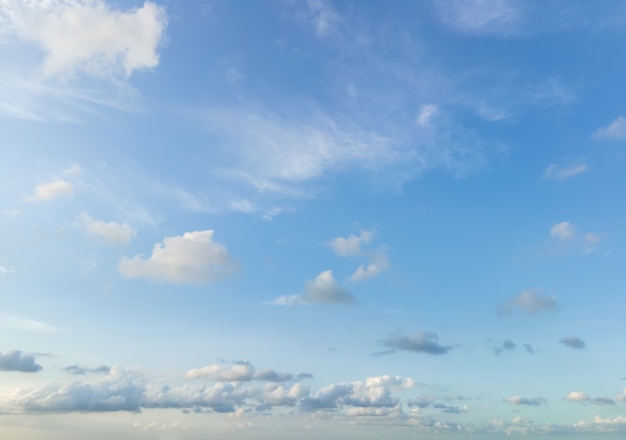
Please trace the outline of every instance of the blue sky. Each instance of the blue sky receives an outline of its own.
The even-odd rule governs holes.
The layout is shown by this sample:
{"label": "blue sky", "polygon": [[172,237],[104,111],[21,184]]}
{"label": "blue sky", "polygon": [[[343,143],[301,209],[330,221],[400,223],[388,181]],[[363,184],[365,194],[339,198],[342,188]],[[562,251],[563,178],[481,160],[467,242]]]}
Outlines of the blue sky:
{"label": "blue sky", "polygon": [[621,2],[474,0],[438,2],[224,1],[0,0],[0,330],[0,434],[11,439],[94,439],[307,438],[476,438],[529,437],[622,438],[626,430],[625,280],[626,237],[623,230],[626,153],[626,68],[619,51],[626,39],[626,6]]}

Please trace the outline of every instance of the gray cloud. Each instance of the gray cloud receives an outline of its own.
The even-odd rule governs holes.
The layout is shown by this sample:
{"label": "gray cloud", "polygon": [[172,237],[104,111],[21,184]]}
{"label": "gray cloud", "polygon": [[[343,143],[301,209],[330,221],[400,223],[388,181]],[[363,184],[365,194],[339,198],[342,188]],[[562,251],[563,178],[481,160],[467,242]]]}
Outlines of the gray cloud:
{"label": "gray cloud", "polygon": [[454,347],[449,346],[445,346],[438,343],[438,336],[436,333],[428,332],[416,332],[409,336],[395,335],[391,335],[387,338],[381,341],[382,344],[390,348],[389,353],[395,350],[399,350],[426,353],[432,355],[443,355]]}
{"label": "gray cloud", "polygon": [[563,338],[559,340],[559,342],[567,347],[574,349],[584,349],[586,348],[585,344],[583,340],[577,337],[563,337]]}
{"label": "gray cloud", "polygon": [[541,295],[540,289],[525,290],[513,298],[512,298],[501,308],[500,313],[502,315],[506,315],[518,311],[531,315],[544,311],[556,311],[559,309],[556,297]]}
{"label": "gray cloud", "polygon": [[17,350],[0,354],[0,371],[36,372],[42,370],[41,365],[37,364],[33,355],[25,354],[18,350]]}
{"label": "gray cloud", "polygon": [[77,365],[71,365],[61,369],[69,374],[76,375],[84,375],[89,373],[98,374],[109,374],[111,369],[107,366],[103,365],[93,368],[89,368]]}

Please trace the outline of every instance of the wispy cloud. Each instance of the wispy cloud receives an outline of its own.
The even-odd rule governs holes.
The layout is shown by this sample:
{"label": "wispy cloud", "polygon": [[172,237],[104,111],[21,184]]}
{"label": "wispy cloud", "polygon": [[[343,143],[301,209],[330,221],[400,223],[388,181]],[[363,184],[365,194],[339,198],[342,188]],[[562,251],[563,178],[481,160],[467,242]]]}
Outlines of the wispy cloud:
{"label": "wispy cloud", "polygon": [[30,202],[47,201],[62,197],[68,197],[74,195],[74,186],[70,183],[61,179],[56,179],[48,183],[42,184],[36,186],[32,195],[25,199]]}
{"label": "wispy cloud", "polygon": [[561,222],[552,226],[550,230],[550,236],[558,238],[560,240],[565,240],[572,239],[575,235],[575,227],[571,222],[565,221],[566,222]]}
{"label": "wispy cloud", "polygon": [[595,140],[614,140],[614,141],[626,139],[626,118],[622,116],[618,116],[616,119],[611,122],[608,126],[600,128],[592,133],[592,138]]}
{"label": "wispy cloud", "polygon": [[77,225],[82,228],[88,234],[104,241],[105,243],[115,245],[126,245],[135,237],[137,230],[131,227],[128,223],[106,222],[91,218],[85,211],[77,217]]}
{"label": "wispy cloud", "polygon": [[525,313],[531,315],[544,311],[556,311],[559,309],[556,297],[551,295],[550,296],[542,295],[540,289],[532,289],[520,292],[518,295],[512,298],[501,308],[500,313],[502,315],[510,314],[516,311],[520,311]]}
{"label": "wispy cloud", "polygon": [[543,176],[544,179],[548,179],[560,181],[566,180],[581,174],[587,172],[589,168],[586,163],[582,162],[581,163],[569,166],[565,166],[554,164],[551,165],[544,171]]}
{"label": "wispy cloud", "polygon": [[[18,316],[0,313],[0,326],[21,330],[35,332],[41,332],[46,333],[55,332],[58,330],[56,326],[51,325],[38,321]],[[2,273],[2,269],[0,266],[0,274]]]}

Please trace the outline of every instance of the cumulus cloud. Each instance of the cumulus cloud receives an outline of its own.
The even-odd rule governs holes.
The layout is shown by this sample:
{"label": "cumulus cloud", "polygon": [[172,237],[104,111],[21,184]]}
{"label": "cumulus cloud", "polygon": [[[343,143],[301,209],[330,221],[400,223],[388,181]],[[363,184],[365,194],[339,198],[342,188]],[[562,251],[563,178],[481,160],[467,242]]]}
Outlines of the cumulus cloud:
{"label": "cumulus cloud", "polygon": [[586,163],[580,163],[575,165],[569,166],[563,166],[555,164],[550,165],[543,173],[543,179],[550,179],[560,181],[568,179],[576,176],[588,171],[588,167]]}
{"label": "cumulus cloud", "polygon": [[0,351],[0,371],[12,371],[32,373],[42,370],[41,365],[37,364],[33,355],[25,354],[18,350],[2,353]]}
{"label": "cumulus cloud", "polygon": [[571,223],[566,221],[554,225],[550,230],[550,235],[557,238],[561,240],[565,240],[573,238],[575,234],[575,226]]}
{"label": "cumulus cloud", "polygon": [[345,257],[356,256],[361,256],[366,257],[371,261],[366,265],[360,265],[350,277],[351,281],[356,282],[362,281],[373,277],[387,269],[389,265],[389,260],[386,254],[384,246],[374,251],[364,249],[363,245],[370,243],[376,232],[372,231],[362,230],[358,236],[353,234],[347,237],[337,237],[330,241],[329,245],[337,255]]}
{"label": "cumulus cloud", "polygon": [[249,361],[238,361],[231,364],[222,363],[209,365],[201,368],[189,370],[186,375],[186,379],[204,379],[214,381],[250,381],[254,380],[272,382],[283,382],[292,380],[295,375],[288,373],[283,373],[268,369],[257,371]]}
{"label": "cumulus cloud", "polygon": [[621,140],[626,139],[626,118],[622,116],[619,116],[614,120],[607,126],[599,129],[592,133],[592,138],[595,140]]}
{"label": "cumulus cloud", "polygon": [[307,282],[304,294],[298,295],[280,296],[267,304],[285,306],[304,305],[323,304],[346,305],[353,305],[357,303],[356,298],[351,294],[343,289],[336,281],[331,270],[322,271],[316,278]]}
{"label": "cumulus cloud", "polygon": [[77,217],[77,224],[84,229],[84,231],[93,236],[102,239],[105,243],[115,245],[124,245],[129,243],[135,237],[137,230],[131,227],[128,223],[106,222],[100,220],[96,220],[90,217],[87,213],[83,212]]}
{"label": "cumulus cloud", "polygon": [[584,349],[587,347],[586,346],[584,342],[581,338],[577,337],[563,337],[563,338],[559,340],[559,342],[567,347],[575,349]]}
{"label": "cumulus cloud", "polygon": [[74,186],[70,183],[61,179],[56,179],[48,183],[39,185],[36,186],[32,195],[26,198],[27,201],[31,202],[52,200],[64,196],[72,196],[74,193]]}
{"label": "cumulus cloud", "polygon": [[604,406],[605,405],[615,405],[615,401],[612,399],[607,397],[603,397],[591,398],[590,395],[585,392],[579,391],[574,391],[567,394],[563,399],[571,402],[588,403]]}
{"label": "cumulus cloud", "polygon": [[541,289],[532,289],[530,290],[522,291],[515,297],[509,300],[501,309],[500,314],[509,314],[518,311],[531,315],[544,311],[558,311],[558,304],[556,298],[557,297],[541,295]]}
{"label": "cumulus cloud", "polygon": [[545,399],[540,397],[536,398],[529,398],[518,396],[512,396],[503,400],[506,402],[513,405],[520,405],[537,406],[542,405],[546,403]]}
{"label": "cumulus cloud", "polygon": [[73,375],[85,375],[89,373],[94,374],[109,374],[112,368],[104,365],[93,368],[89,368],[77,365],[69,365],[61,370]]}
{"label": "cumulus cloud", "polygon": [[393,351],[397,350],[408,351],[433,355],[443,355],[454,347],[442,345],[438,343],[438,336],[436,333],[428,332],[416,332],[408,336],[398,335],[400,334],[392,335],[381,341],[382,344],[388,347]]}
{"label": "cumulus cloud", "polygon": [[136,70],[155,67],[159,61],[158,49],[163,37],[167,21],[165,10],[151,2],[147,2],[141,7],[128,11],[114,10],[103,0],[54,0],[46,2],[33,2],[25,3],[19,0],[7,0],[0,6],[0,18],[5,24],[5,30],[22,40],[38,47],[44,54],[42,70],[45,75],[68,75],[80,72],[93,76],[122,75],[129,76]]}
{"label": "cumulus cloud", "polygon": [[131,258],[123,257],[120,261],[118,267],[121,274],[128,278],[144,278],[155,281],[162,281],[172,283],[183,283],[202,284],[229,276],[238,269],[238,265],[231,257],[226,247],[213,241],[214,231],[209,229],[202,231],[187,232],[180,236],[165,237],[163,243],[155,244],[150,257],[145,259],[140,254]]}

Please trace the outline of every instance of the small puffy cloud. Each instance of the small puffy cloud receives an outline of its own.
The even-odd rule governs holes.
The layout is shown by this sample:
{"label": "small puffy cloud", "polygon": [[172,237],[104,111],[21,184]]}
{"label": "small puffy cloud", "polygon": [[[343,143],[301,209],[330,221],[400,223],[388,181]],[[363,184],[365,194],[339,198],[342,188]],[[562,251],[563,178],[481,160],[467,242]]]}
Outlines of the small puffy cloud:
{"label": "small puffy cloud", "polygon": [[540,397],[538,398],[529,398],[518,396],[512,396],[503,400],[506,402],[513,405],[520,405],[537,406],[542,405],[546,403],[545,399]]}
{"label": "small puffy cloud", "polygon": [[6,371],[29,372],[29,373],[41,371],[42,369],[41,365],[37,364],[33,355],[25,354],[18,350],[15,350],[10,352],[0,353],[0,371]]}
{"label": "small puffy cloud", "polygon": [[69,365],[61,370],[73,375],[85,375],[89,373],[96,374],[109,374],[111,371],[111,367],[103,365],[93,368],[89,368],[77,365]]}
{"label": "small puffy cloud", "polygon": [[438,343],[438,336],[436,333],[428,332],[416,332],[408,336],[398,335],[392,335],[381,341],[382,344],[388,347],[392,350],[397,350],[408,351],[433,355],[443,355],[453,348],[450,346],[445,346]]}
{"label": "small puffy cloud", "polygon": [[57,0],[46,2],[32,2],[26,7],[21,0],[6,0],[0,9],[0,19],[6,21],[6,30],[22,40],[39,47],[44,55],[42,70],[47,76],[68,75],[80,72],[93,76],[131,75],[134,70],[156,67],[159,61],[158,48],[163,38],[167,20],[164,9],[151,2],[145,2],[142,7],[126,11],[112,9],[104,0]]}
{"label": "small puffy cloud", "polygon": [[541,295],[541,289],[532,289],[521,292],[515,297],[509,300],[501,309],[500,314],[509,314],[516,311],[520,311],[525,313],[531,315],[544,311],[558,311],[558,304],[556,298],[557,297]]}
{"label": "small puffy cloud", "polygon": [[554,225],[550,230],[550,235],[557,238],[561,240],[565,240],[573,238],[575,234],[575,226],[571,223],[566,221]]}
{"label": "small puffy cloud", "polygon": [[619,116],[614,120],[607,126],[599,129],[592,133],[592,138],[595,140],[621,140],[626,139],[626,118],[622,116]]}
{"label": "small puffy cloud", "polygon": [[135,236],[137,232],[136,229],[132,228],[128,223],[106,222],[100,220],[96,220],[90,217],[87,213],[83,212],[78,217],[77,224],[85,230],[90,235],[104,240],[107,244],[118,245],[124,245],[129,243]]}
{"label": "small puffy cloud", "polygon": [[589,394],[581,391],[574,391],[566,395],[563,399],[568,401],[582,403],[589,403],[602,406],[609,405],[615,405],[615,401],[612,399],[607,397],[603,397],[591,398]]}
{"label": "small puffy cloud", "polygon": [[576,176],[588,171],[588,167],[586,163],[580,163],[575,165],[569,166],[563,166],[555,164],[550,165],[543,173],[543,179],[550,179],[560,181],[568,179]]}
{"label": "small puffy cloud", "polygon": [[138,255],[131,258],[123,257],[120,261],[118,267],[121,274],[128,278],[145,278],[150,280],[174,283],[183,283],[202,284],[226,277],[234,273],[238,269],[238,265],[231,257],[226,247],[213,241],[214,231],[210,230],[187,232],[180,236],[165,237],[163,243],[155,244],[151,255],[148,259]]}
{"label": "small puffy cloud", "polygon": [[563,337],[563,338],[559,340],[559,342],[567,347],[575,349],[585,349],[586,347],[584,341],[578,337]]}
{"label": "small puffy cloud", "polygon": [[271,305],[287,306],[324,304],[347,305],[353,305],[357,303],[356,298],[351,294],[343,289],[336,281],[331,270],[327,270],[322,272],[315,278],[307,282],[305,293],[300,295],[291,295],[279,297],[267,303]]}
{"label": "small puffy cloud", "polygon": [[70,183],[61,179],[56,179],[51,182],[39,185],[36,186],[32,195],[26,198],[27,201],[31,202],[52,200],[64,196],[72,196],[74,193],[74,186]]}
{"label": "small puffy cloud", "polygon": [[352,282],[359,282],[373,277],[386,270],[389,266],[389,260],[386,254],[384,247],[374,251],[364,250],[363,245],[371,242],[375,232],[371,231],[362,230],[358,236],[353,234],[348,237],[337,237],[330,241],[329,245],[337,255],[345,257],[354,256],[363,256],[369,259],[370,263],[366,265],[360,265],[350,278]]}
{"label": "small puffy cloud", "polygon": [[214,381],[232,381],[237,382],[241,381],[245,382],[253,380],[271,382],[285,382],[293,379],[295,375],[288,373],[283,373],[268,369],[257,371],[249,361],[240,361],[230,364],[213,364],[197,369],[193,369],[187,372],[186,379],[204,379]]}

